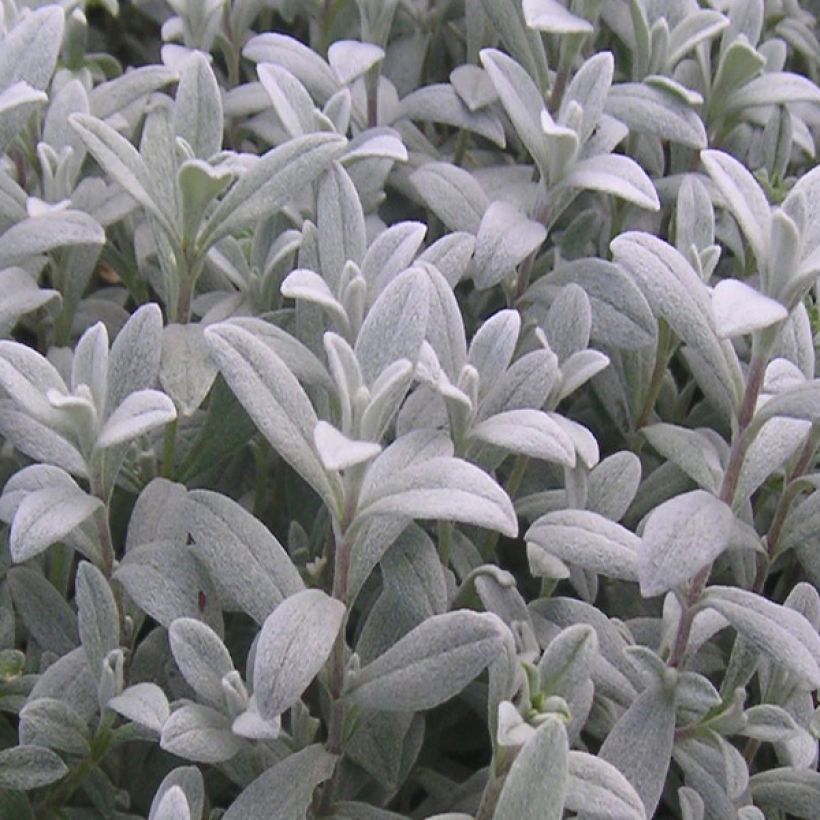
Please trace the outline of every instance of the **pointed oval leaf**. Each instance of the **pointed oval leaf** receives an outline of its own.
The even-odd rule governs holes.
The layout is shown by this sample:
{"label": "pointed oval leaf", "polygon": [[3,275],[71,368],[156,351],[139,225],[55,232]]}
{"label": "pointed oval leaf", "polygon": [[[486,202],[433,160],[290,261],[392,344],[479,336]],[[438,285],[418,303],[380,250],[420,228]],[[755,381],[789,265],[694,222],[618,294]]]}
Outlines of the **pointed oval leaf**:
{"label": "pointed oval leaf", "polygon": [[354,349],[366,384],[371,385],[384,370],[395,361],[405,359],[416,363],[425,334],[429,309],[429,282],[426,273],[418,268],[412,268],[395,278],[382,292],[371,307],[359,332]]}
{"label": "pointed oval leaf", "polygon": [[138,683],[128,687],[120,694],[109,700],[106,706],[129,720],[154,731],[158,734],[162,731],[163,726],[170,715],[170,708],[167,697],[160,687],[153,683]]}
{"label": "pointed oval leaf", "polygon": [[712,292],[712,306],[715,312],[715,323],[720,339],[728,339],[768,327],[783,321],[790,314],[780,303],[759,292],[745,283],[734,279],[721,279]]}
{"label": "pointed oval leaf", "polygon": [[314,443],[324,466],[329,470],[342,470],[368,461],[378,455],[382,448],[379,444],[367,441],[357,441],[350,439],[327,422],[319,421],[314,432]]}
{"label": "pointed oval leaf", "polygon": [[177,234],[172,217],[163,210],[160,198],[155,190],[148,169],[136,148],[126,139],[105,123],[93,116],[85,114],[73,114],[68,121],[77,132],[94,158],[108,175],[115,181],[132,197],[159,221],[169,237],[174,238]]}
{"label": "pointed oval leaf", "polygon": [[569,746],[565,727],[559,717],[549,717],[526,743],[516,757],[505,780],[493,818],[497,820],[559,820],[563,817],[569,778]]}
{"label": "pointed oval leaf", "polygon": [[239,752],[245,742],[231,732],[229,719],[220,712],[204,705],[188,703],[172,713],[163,726],[159,746],[164,750],[179,757],[196,762],[213,764],[229,760]]}
{"label": "pointed oval leaf", "polygon": [[734,519],[731,508],[713,495],[703,490],[695,490],[669,500],[654,509],[647,520],[640,543],[638,559],[639,580],[642,594],[649,597],[671,590],[688,580],[704,567],[709,565],[729,545]]}
{"label": "pointed oval leaf", "polygon": [[606,112],[628,126],[631,131],[638,132],[679,143],[695,149],[703,149],[707,144],[707,134],[701,119],[693,108],[666,90],[646,83],[621,83],[612,86],[605,105]]}
{"label": "pointed oval leaf", "polygon": [[592,512],[585,510],[559,510],[545,515],[536,520],[525,534],[525,541],[531,543],[564,561],[594,572],[600,572],[609,577],[636,581],[638,573],[637,563],[640,539],[620,525]]}
{"label": "pointed oval leaf", "polygon": [[293,704],[307,687],[324,664],[333,646],[345,615],[345,605],[316,589],[308,589],[294,595],[282,602],[266,620],[263,625],[257,647],[254,668],[254,689],[260,714],[268,720],[273,720]]}
{"label": "pointed oval leaf", "polygon": [[220,638],[210,627],[198,620],[190,618],[179,618],[172,621],[168,634],[171,651],[183,677],[199,696],[217,707],[221,707],[223,699],[222,678],[234,669],[230,654]]}
{"label": "pointed oval leaf", "polygon": [[519,137],[535,161],[544,180],[549,179],[549,160],[547,142],[541,127],[540,112],[545,109],[544,99],[528,73],[520,64],[506,54],[494,49],[485,49],[480,52],[480,59],[496,90],[503,106]]}
{"label": "pointed oval leaf", "polygon": [[163,318],[159,305],[155,303],[150,303],[139,308],[134,312],[113,341],[109,357],[108,391],[105,416],[109,417],[130,393],[154,387],[159,369],[161,358]]}
{"label": "pointed oval leaf", "polygon": [[341,153],[346,141],[338,135],[327,133],[314,133],[292,139],[264,154],[242,175],[210,215],[201,232],[200,243],[205,246],[209,246],[230,233],[276,212],[305,186],[309,184],[323,172],[331,161]]}
{"label": "pointed oval leaf", "polygon": [[452,231],[465,231],[475,235],[485,211],[489,204],[489,200],[480,185],[472,174],[452,164],[440,162],[429,162],[414,172],[409,180],[427,207]]}
{"label": "pointed oval leaf", "polygon": [[820,684],[820,636],[807,619],[796,611],[768,600],[762,596],[742,589],[722,586],[708,587],[705,599],[706,604],[720,613],[753,645],[815,688]]}
{"label": "pointed oval leaf", "polygon": [[491,287],[512,274],[516,266],[529,255],[537,251],[546,238],[546,230],[543,225],[527,218],[515,207],[507,202],[498,201],[490,204],[481,219],[477,234],[474,256],[474,277],[477,287],[482,289]]}
{"label": "pointed oval leaf", "polygon": [[575,466],[575,446],[569,435],[547,414],[540,410],[521,408],[496,414],[472,427],[469,433],[470,438],[505,449],[510,452],[522,454],[571,467]]}
{"label": "pointed oval leaf", "polygon": [[30,790],[46,786],[63,778],[69,770],[65,763],[55,752],[39,746],[22,745],[0,750],[0,789]]}
{"label": "pointed oval leaf", "polygon": [[645,689],[633,702],[616,723],[604,742],[599,753],[600,758],[610,763],[624,775],[642,800],[647,818],[654,816],[664,787],[671,759],[675,725],[674,693],[659,687]]}
{"label": "pointed oval leaf", "polygon": [[703,165],[722,195],[729,210],[736,220],[755,255],[759,266],[763,267],[768,264],[771,223],[771,212],[769,204],[763,191],[748,169],[735,159],[722,151],[712,150],[703,150],[700,155]]}
{"label": "pointed oval leaf", "polygon": [[224,377],[262,433],[280,454],[314,489],[331,508],[335,508],[336,499],[324,469],[313,447],[313,433],[318,419],[307,395],[293,374],[276,353],[246,330],[225,322],[207,327],[205,337],[213,356]]}
{"label": "pointed oval leaf", "polygon": [[105,241],[105,232],[97,221],[92,216],[77,210],[53,211],[21,221],[7,230],[0,237],[0,265],[4,268],[14,265],[30,262],[31,258],[58,248],[76,245],[102,245]]}
{"label": "pointed oval leaf", "polygon": [[98,436],[95,446],[99,449],[104,449],[133,440],[149,431],[173,421],[177,416],[176,409],[171,399],[163,393],[155,390],[141,390],[128,395],[122,403],[111,415]]}
{"label": "pointed oval leaf", "polygon": [[208,58],[201,52],[194,52],[185,63],[181,72],[174,105],[174,134],[186,140],[193,150],[196,157],[205,160],[218,152],[222,146],[223,116],[221,92]]}
{"label": "pointed oval leaf", "polygon": [[238,607],[260,624],[285,598],[303,589],[304,585],[298,572],[281,544],[260,521],[230,498],[208,490],[193,490],[188,497],[189,508],[188,523],[193,540],[192,551],[207,567],[210,575],[225,593],[223,605]]}
{"label": "pointed oval leaf", "polygon": [[318,743],[290,755],[280,762],[270,767],[246,787],[234,801],[223,816],[223,820],[294,820],[305,816],[316,786],[331,777],[336,763],[336,757],[328,752]]}
{"label": "pointed oval leaf", "polygon": [[[356,518],[361,521],[373,516],[387,514],[410,518],[440,519],[458,521],[497,530],[514,538],[518,531],[517,519],[510,499],[500,486],[481,469],[461,459],[445,457],[437,457],[414,463],[388,476],[384,476],[376,483],[368,473],[363,484]],[[374,467],[380,462],[377,458]]]}
{"label": "pointed oval leaf", "polygon": [[530,28],[555,34],[592,34],[593,28],[589,21],[572,13],[564,6],[556,0],[524,0],[523,4],[524,16],[527,24]]}
{"label": "pointed oval leaf", "polygon": [[575,750],[569,752],[566,808],[589,820],[596,818],[611,820],[647,820],[642,800],[633,787],[620,771],[611,764],[599,757]]}
{"label": "pointed oval leaf", "polygon": [[28,560],[63,538],[102,507],[101,500],[89,495],[76,486],[60,485],[35,491],[27,495],[18,508],[12,523],[9,545],[13,560],[18,563]]}
{"label": "pointed oval leaf", "polygon": [[599,191],[613,195],[646,209],[656,211],[661,208],[654,185],[646,174],[634,160],[617,154],[611,154],[592,157],[579,161],[560,182],[560,187],[577,188]]}
{"label": "pointed oval leaf", "polygon": [[503,647],[506,627],[496,615],[461,610],[430,617],[402,638],[383,654],[362,669],[353,679],[346,696],[349,701],[374,709],[393,711],[412,711],[432,708],[444,702],[459,692],[490,663]]}
{"label": "pointed oval leaf", "polygon": [[37,745],[75,755],[85,756],[90,753],[89,741],[90,733],[86,722],[66,702],[52,698],[38,698],[29,700],[20,711],[19,737],[21,745]]}
{"label": "pointed oval leaf", "polygon": [[191,820],[191,814],[189,805],[184,792],[179,786],[173,786],[162,795],[156,807],[156,811],[153,815],[154,820]]}
{"label": "pointed oval leaf", "polygon": [[197,324],[169,324],[162,331],[162,357],[159,372],[159,379],[163,388],[173,401],[181,415],[187,417],[192,415],[200,406],[211,388],[218,372],[208,353],[201,326]]}
{"label": "pointed oval leaf", "polygon": [[95,676],[99,674],[106,656],[120,645],[120,629],[119,612],[109,583],[101,571],[88,562],[83,561],[78,568],[75,585],[80,639],[87,656],[89,668]]}

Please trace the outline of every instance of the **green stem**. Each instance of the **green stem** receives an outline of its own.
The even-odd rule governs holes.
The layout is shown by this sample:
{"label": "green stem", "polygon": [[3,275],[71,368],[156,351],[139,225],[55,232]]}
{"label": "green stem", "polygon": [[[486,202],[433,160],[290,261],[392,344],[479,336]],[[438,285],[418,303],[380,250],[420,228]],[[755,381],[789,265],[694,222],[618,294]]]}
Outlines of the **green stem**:
{"label": "green stem", "polygon": [[478,811],[475,820],[492,820],[497,804],[502,792],[506,777],[512,765],[514,759],[512,755],[505,755],[499,761],[495,756],[489,768],[487,782],[483,791]]}
{"label": "green stem", "polygon": [[469,132],[463,128],[459,130],[454,149],[453,164],[457,166],[462,166],[464,161],[469,142]]}
{"label": "green stem", "polygon": [[783,526],[793,501],[800,492],[802,487],[794,482],[809,470],[813,462],[818,443],[818,431],[812,430],[809,434],[797,462],[786,477],[783,491],[781,495],[766,537],[767,551],[767,557],[759,564],[752,591],[759,593],[763,591],[771,564],[776,555]]}
{"label": "green stem", "polygon": [[184,276],[181,280],[178,294],[175,319],[178,324],[187,324],[190,319],[192,301],[195,282],[191,276]]}
{"label": "green stem", "polygon": [[[746,382],[746,386],[738,418],[738,425],[731,445],[728,463],[724,474],[719,493],[719,499],[731,507],[733,502],[745,456],[754,437],[750,427],[758,397],[762,387],[769,354],[776,332],[769,328],[754,337],[752,355]],[[683,606],[683,610],[668,664],[671,668],[679,666],[683,658],[688,642],[694,615],[694,607],[701,598],[712,569],[712,564],[710,563],[697,573],[691,582]]]}
{"label": "green stem", "polygon": [[659,396],[670,359],[674,351],[674,340],[670,329],[667,323],[661,319],[658,325],[658,337],[655,362],[650,381],[650,385],[646,395],[639,415],[634,428],[639,430],[648,424],[649,420]]}
{"label": "green stem", "polygon": [[[523,454],[517,454],[513,468],[505,484],[505,490],[510,499],[514,502],[515,497],[519,490],[524,475],[529,464],[529,457]],[[490,561],[494,557],[500,534],[496,531],[491,531],[488,534],[480,550],[483,561]]]}
{"label": "green stem", "polygon": [[450,558],[453,527],[453,522],[449,521],[438,521],[438,541],[439,555],[442,566],[446,568],[449,566]]}
{"label": "green stem", "polygon": [[367,116],[367,128],[375,128],[378,124],[378,93],[380,73],[380,66],[377,65],[367,71],[365,77]]}
{"label": "green stem", "polygon": [[105,487],[105,483],[102,476],[97,475],[92,478],[92,493],[102,501],[103,506],[96,510],[94,518],[101,549],[101,570],[108,579],[112,576],[115,558],[115,553],[110,526],[109,513],[109,494]]}
{"label": "green stem", "polygon": [[[346,612],[332,649],[330,661],[330,715],[328,727],[327,750],[333,754],[340,755],[343,747],[344,704],[342,698],[344,686],[346,651],[346,631],[349,612]],[[334,560],[333,597],[342,602],[347,609],[348,585],[353,535],[350,529],[356,505],[355,492],[349,496],[337,533]],[[336,789],[339,769],[337,765],[334,775],[323,784],[318,800],[318,815],[329,814]]]}
{"label": "green stem", "polygon": [[65,806],[86,778],[103,760],[110,746],[112,737],[111,732],[107,729],[103,729],[91,740],[91,750],[89,756],[83,759],[75,769],[64,779],[60,782],[59,786],[48,801],[47,805],[58,810]]}
{"label": "green stem", "polygon": [[176,436],[178,425],[178,419],[175,418],[165,426],[163,442],[163,453],[161,474],[163,478],[172,479],[174,474],[175,459]]}
{"label": "green stem", "polygon": [[255,475],[253,511],[256,517],[261,517],[266,505],[267,499],[268,474],[269,460],[271,452],[270,448],[265,440],[259,440],[254,448]]}
{"label": "green stem", "polygon": [[559,68],[554,83],[547,106],[550,114],[555,114],[560,108],[569,78],[569,71],[563,68]]}
{"label": "green stem", "polygon": [[68,597],[68,587],[70,580],[68,568],[67,564],[69,556],[68,549],[64,543],[58,542],[49,551],[49,555],[48,578],[52,585],[62,593],[64,597]]}

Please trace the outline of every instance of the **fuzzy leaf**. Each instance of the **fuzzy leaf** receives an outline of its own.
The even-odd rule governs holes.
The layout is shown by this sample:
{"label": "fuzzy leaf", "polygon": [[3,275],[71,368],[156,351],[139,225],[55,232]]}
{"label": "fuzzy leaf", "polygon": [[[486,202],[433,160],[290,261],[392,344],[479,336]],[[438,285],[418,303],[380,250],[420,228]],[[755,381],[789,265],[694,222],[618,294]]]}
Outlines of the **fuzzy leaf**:
{"label": "fuzzy leaf", "polygon": [[113,575],[122,585],[127,593],[142,610],[164,626],[169,627],[175,618],[184,617],[197,618],[206,622],[218,632],[222,632],[222,610],[217,592],[208,574],[184,545],[167,541],[154,541],[130,548]]}
{"label": "fuzzy leaf", "polygon": [[318,743],[290,755],[280,762],[270,767],[243,790],[223,816],[223,820],[296,820],[305,816],[316,786],[329,778],[335,767],[336,757],[328,752]]}
{"label": "fuzzy leaf", "polygon": [[655,450],[678,467],[700,486],[717,495],[723,476],[723,469],[721,465],[718,451],[708,437],[699,432],[665,423],[659,423],[642,428],[642,433]]}
{"label": "fuzzy leaf", "polygon": [[352,40],[337,40],[331,44],[328,50],[328,62],[341,84],[347,85],[364,74],[372,67],[384,59],[384,50],[378,46],[368,42],[360,42]]}
{"label": "fuzzy leaf", "polygon": [[733,407],[739,405],[741,375],[736,360],[730,360],[717,335],[708,291],[699,276],[676,250],[655,236],[640,232],[625,232],[610,242],[614,260],[621,265],[633,276],[656,314],[666,320],[677,335],[685,341],[701,359],[710,380],[721,388],[721,401]]}
{"label": "fuzzy leaf", "polygon": [[190,510],[189,525],[194,542],[191,548],[194,553],[205,565],[232,605],[237,606],[261,624],[281,601],[304,588],[298,572],[280,543],[261,522],[234,501],[217,493],[205,490],[194,490],[189,495]]}
{"label": "fuzzy leaf", "polygon": [[730,507],[705,490],[695,490],[669,500],[655,508],[647,520],[640,543],[638,559],[638,572],[642,596],[651,597],[673,589],[691,578],[701,569],[716,559],[729,544],[734,518]]}
{"label": "fuzzy leaf", "polygon": [[536,85],[522,66],[512,58],[495,49],[483,49],[480,54],[481,61],[495,88],[502,104],[519,137],[535,161],[544,179],[549,179],[549,162],[547,142],[541,127],[540,113],[544,108],[544,101]]}
{"label": "fuzzy leaf", "polygon": [[179,757],[199,763],[217,763],[229,760],[239,752],[243,744],[243,740],[232,733],[229,719],[220,712],[204,705],[188,703],[172,713],[163,726],[160,741],[161,748]]}
{"label": "fuzzy leaf", "polygon": [[715,287],[712,294],[712,301],[718,334],[722,338],[731,338],[771,326],[786,319],[789,312],[780,303],[762,294],[743,282],[733,279],[723,279]]}
{"label": "fuzzy leaf", "polygon": [[177,415],[173,402],[165,394],[155,390],[141,390],[129,394],[111,415],[98,436],[95,446],[99,449],[104,449],[130,441],[156,428],[164,425],[176,419]]}
{"label": "fuzzy leaf", "polygon": [[29,700],[20,712],[19,736],[21,745],[34,745],[82,756],[89,754],[89,730],[84,720],[65,702],[52,698],[38,698]]}
{"label": "fuzzy leaf", "polygon": [[255,694],[259,711],[263,718],[271,721],[292,705],[307,687],[324,664],[331,650],[345,615],[345,607],[341,602],[316,589],[309,589],[295,594],[283,601],[266,620],[262,627],[255,658],[254,673]]}
{"label": "fuzzy leaf", "polygon": [[589,820],[645,820],[646,816],[643,804],[640,797],[630,783],[616,767],[601,758],[579,751],[569,751],[568,780],[566,803],[566,808]]}
{"label": "fuzzy leaf", "polygon": [[539,248],[546,238],[546,230],[543,225],[526,218],[519,210],[509,203],[500,201],[491,203],[483,215],[477,233],[474,257],[474,277],[477,288],[483,289],[491,287],[510,275],[518,264]]}
{"label": "fuzzy leaf", "polygon": [[704,148],[707,144],[707,136],[703,123],[697,113],[686,103],[665,89],[645,83],[622,83],[613,86],[607,98],[605,109],[608,114],[623,122],[632,131],[671,141],[696,149]]}
{"label": "fuzzy leaf", "polygon": [[559,820],[563,817],[569,777],[568,770],[569,751],[566,730],[559,717],[551,717],[546,719],[517,755],[505,779],[493,820]]}
{"label": "fuzzy leaf", "polygon": [[163,388],[173,401],[181,416],[189,417],[201,406],[217,375],[217,368],[209,357],[201,326],[196,324],[169,324],[162,331],[162,357],[159,372],[159,379]]}
{"label": "fuzzy leaf", "polygon": [[169,237],[175,237],[177,233],[171,217],[163,209],[144,161],[132,144],[108,125],[95,117],[85,114],[75,114],[70,117],[70,124],[79,134],[89,151],[105,172],[125,190],[134,199],[156,218]]}
{"label": "fuzzy leaf", "polygon": [[48,5],[17,18],[16,24],[4,33],[2,54],[0,54],[0,88],[4,88],[18,81],[24,81],[36,89],[43,90],[47,88],[59,54],[65,27],[65,16],[63,10],[55,5]]}
{"label": "fuzzy leaf", "polygon": [[76,596],[80,639],[87,656],[89,668],[93,674],[99,676],[104,661],[109,652],[118,648],[120,644],[119,612],[110,586],[102,572],[93,565],[84,561],[79,566],[76,579]]}
{"label": "fuzzy leaf", "polygon": [[111,347],[109,358],[108,390],[105,416],[109,417],[130,393],[154,387],[160,365],[163,321],[161,311],[158,304],[150,303],[137,309],[117,335]]}
{"label": "fuzzy leaf", "polygon": [[[362,520],[371,516],[389,514],[402,517],[453,520],[497,530],[512,537],[516,535],[518,530],[516,517],[509,497],[485,472],[463,460],[449,457],[436,457],[419,462],[412,463],[376,483],[367,475],[361,489],[357,519]],[[384,458],[389,449],[378,458]]]}
{"label": "fuzzy leaf", "polygon": [[804,616],[794,610],[777,604],[759,595],[739,588],[712,586],[707,591],[705,601],[707,605],[720,613],[753,645],[815,689],[820,683],[820,636]]}
{"label": "fuzzy leaf", "polygon": [[102,245],[105,241],[105,233],[97,220],[85,213],[75,210],[62,210],[31,217],[18,223],[7,230],[0,237],[0,267],[5,268],[13,265],[29,263],[32,258],[64,246],[81,245]]}
{"label": "fuzzy leaf", "polygon": [[572,439],[549,415],[539,410],[523,408],[504,412],[494,415],[471,428],[469,435],[473,439],[502,448],[510,452],[522,454],[571,467],[575,465],[575,448]]}
{"label": "fuzzy leaf", "polygon": [[319,421],[314,432],[314,441],[320,459],[327,470],[342,470],[370,460],[380,453],[381,445],[367,441],[355,441],[345,436],[333,426],[323,421]]}
{"label": "fuzzy leaf", "polygon": [[346,697],[351,702],[373,709],[393,711],[412,711],[432,708],[444,702],[459,692],[490,663],[502,649],[506,626],[493,614],[457,611],[430,617],[402,638],[383,654],[367,665],[356,675],[348,689]]}
{"label": "fuzzy leaf", "polygon": [[154,816],[154,820],[191,820],[190,808],[188,802],[182,789],[177,786],[173,786],[163,794],[157,804]]}
{"label": "fuzzy leaf", "polygon": [[345,142],[339,135],[325,133],[314,133],[292,139],[261,156],[237,181],[210,215],[203,227],[200,242],[210,245],[232,232],[275,213],[291,198],[320,175],[334,158],[340,154]]}
{"label": "fuzzy leaf", "polygon": [[385,368],[401,358],[416,363],[426,330],[429,305],[428,291],[430,287],[426,274],[418,268],[412,268],[393,279],[381,293],[370,309],[358,335],[354,350],[366,383],[371,386]]}
{"label": "fuzzy leaf", "polygon": [[196,157],[206,160],[220,150],[222,145],[223,118],[221,93],[215,75],[206,56],[201,52],[195,52],[186,62],[181,72],[174,105],[174,132],[176,136],[181,137],[191,146]]}
{"label": "fuzzy leaf", "polygon": [[159,734],[163,726],[170,715],[170,708],[167,697],[160,687],[153,683],[138,683],[128,687],[120,694],[108,701],[107,708],[111,709],[126,718]]}
{"label": "fuzzy leaf", "polygon": [[810,102],[816,104],[820,101],[820,89],[808,78],[789,72],[772,71],[754,79],[732,93],[727,100],[727,109],[732,110],[769,105],[780,105],[796,102]]}
{"label": "fuzzy leaf", "polygon": [[568,509],[549,513],[537,519],[525,534],[525,540],[568,563],[573,563],[590,571],[602,573],[609,577],[630,580],[637,580],[637,562],[640,539],[623,527],[594,512]]}
{"label": "fuzzy leaf", "polygon": [[227,649],[217,634],[209,627],[200,621],[189,618],[179,618],[172,621],[168,635],[170,648],[182,676],[200,697],[218,707],[222,705],[223,695],[222,678],[233,670],[233,663]]}
{"label": "fuzzy leaf", "polygon": [[661,208],[654,186],[645,173],[635,161],[620,155],[612,154],[593,157],[577,162],[569,172],[561,180],[560,187],[594,190],[608,193],[649,210],[655,211]]}
{"label": "fuzzy leaf", "polygon": [[13,561],[21,563],[44,551],[50,546],[63,538],[103,506],[100,500],[82,491],[79,487],[62,484],[29,493],[17,509],[12,523],[9,545]]}
{"label": "fuzzy leaf", "polygon": [[448,163],[431,162],[424,165],[412,174],[410,181],[427,207],[452,231],[466,231],[472,234],[477,232],[483,215],[489,205],[489,200],[478,182],[469,172]]}
{"label": "fuzzy leaf", "polygon": [[22,745],[0,750],[0,789],[30,790],[48,785],[61,779],[68,773],[69,769],[58,755],[50,750],[39,746]]}
{"label": "fuzzy leaf", "polygon": [[701,161],[722,195],[730,212],[737,221],[756,257],[758,264],[762,267],[768,263],[769,247],[771,227],[771,213],[769,204],[760,186],[748,170],[734,158],[723,152],[714,150],[701,151]]}
{"label": "fuzzy leaf", "polygon": [[271,349],[249,332],[239,327],[225,323],[208,326],[205,332],[206,341],[224,377],[262,433],[280,454],[314,489],[329,506],[335,507],[336,502],[334,492],[313,446],[313,433],[318,419],[307,395],[289,368]]}
{"label": "fuzzy leaf", "polygon": [[674,739],[675,713],[673,693],[659,687],[646,689],[636,698],[610,731],[599,752],[599,757],[610,763],[624,775],[642,800],[647,817],[653,817],[661,796],[669,767]]}

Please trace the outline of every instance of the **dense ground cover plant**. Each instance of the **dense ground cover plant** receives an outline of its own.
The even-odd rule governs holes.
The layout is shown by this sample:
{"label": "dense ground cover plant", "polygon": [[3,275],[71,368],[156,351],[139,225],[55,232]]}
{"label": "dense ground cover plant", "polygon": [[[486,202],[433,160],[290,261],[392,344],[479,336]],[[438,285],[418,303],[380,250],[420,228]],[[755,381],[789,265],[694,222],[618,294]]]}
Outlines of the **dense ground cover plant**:
{"label": "dense ground cover plant", "polygon": [[7,818],[462,820],[819,818],[820,654],[820,382],[816,377],[816,284],[820,269],[820,170],[813,167],[820,125],[816,18],[795,0],[150,0],[134,4],[1,0],[0,22],[0,816]]}

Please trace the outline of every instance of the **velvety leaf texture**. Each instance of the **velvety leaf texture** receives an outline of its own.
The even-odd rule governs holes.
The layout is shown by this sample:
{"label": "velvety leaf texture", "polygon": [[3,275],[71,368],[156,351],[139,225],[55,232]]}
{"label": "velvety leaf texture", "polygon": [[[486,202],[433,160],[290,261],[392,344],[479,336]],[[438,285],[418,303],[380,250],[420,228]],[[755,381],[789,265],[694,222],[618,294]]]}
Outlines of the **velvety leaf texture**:
{"label": "velvety leaf texture", "polygon": [[0,820],[565,820],[784,820],[819,817],[820,657],[820,218],[819,0],[0,0]]}

